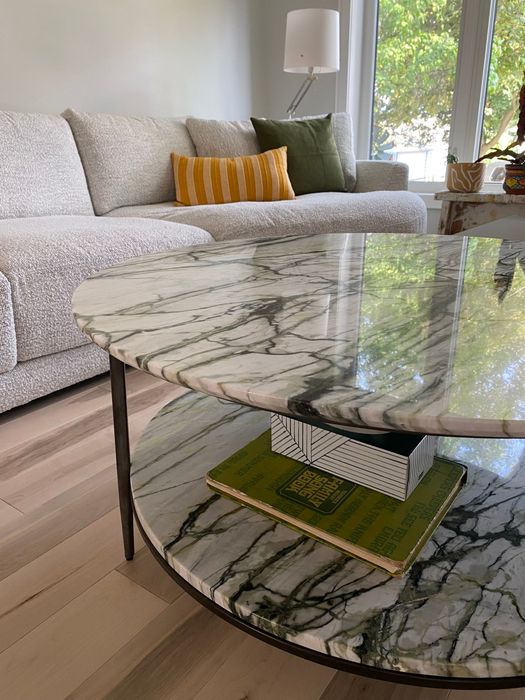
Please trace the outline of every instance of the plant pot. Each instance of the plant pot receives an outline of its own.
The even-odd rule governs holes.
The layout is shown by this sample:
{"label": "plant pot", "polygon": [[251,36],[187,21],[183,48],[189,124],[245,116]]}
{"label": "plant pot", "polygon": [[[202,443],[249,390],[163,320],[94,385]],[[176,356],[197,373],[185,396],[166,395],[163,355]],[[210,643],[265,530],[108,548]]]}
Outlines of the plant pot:
{"label": "plant pot", "polygon": [[525,195],[525,166],[509,164],[505,166],[505,177],[503,185],[503,189],[507,194],[520,195]]}
{"label": "plant pot", "polygon": [[461,163],[448,163],[446,173],[446,185],[448,190],[452,192],[474,193],[480,191],[483,185],[485,174],[485,163],[459,162]]}

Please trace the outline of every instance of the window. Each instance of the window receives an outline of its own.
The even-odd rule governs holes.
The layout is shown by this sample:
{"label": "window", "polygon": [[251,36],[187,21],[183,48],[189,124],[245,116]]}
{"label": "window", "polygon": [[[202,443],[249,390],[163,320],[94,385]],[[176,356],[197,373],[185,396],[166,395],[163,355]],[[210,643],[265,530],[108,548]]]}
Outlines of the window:
{"label": "window", "polygon": [[[479,155],[483,155],[493,148],[506,146],[515,139],[519,108],[519,92],[523,79],[521,71],[524,66],[519,56],[525,43],[525,11],[523,0],[498,0],[487,85],[482,131]],[[501,162],[488,162],[487,175],[489,181],[501,181],[503,177],[503,168]]]}
{"label": "window", "polygon": [[380,0],[378,10],[376,61],[371,156],[375,159],[399,160],[409,164],[410,180],[444,180],[453,104],[453,97],[460,29],[461,0],[440,0],[434,3],[427,0]]}
{"label": "window", "polygon": [[[473,160],[495,145],[508,144],[512,139],[517,119],[517,98],[522,79],[521,50],[525,42],[525,14],[522,0],[350,0],[350,54],[355,66],[349,70],[348,101],[355,123],[358,156],[401,161],[409,165],[411,188],[417,191],[433,191],[443,186],[447,152],[455,152],[461,160]],[[501,172],[501,164],[491,163],[488,168],[488,178],[496,182]],[[362,73],[358,86],[354,79],[358,60]],[[352,41],[360,47],[359,55],[352,47]]]}

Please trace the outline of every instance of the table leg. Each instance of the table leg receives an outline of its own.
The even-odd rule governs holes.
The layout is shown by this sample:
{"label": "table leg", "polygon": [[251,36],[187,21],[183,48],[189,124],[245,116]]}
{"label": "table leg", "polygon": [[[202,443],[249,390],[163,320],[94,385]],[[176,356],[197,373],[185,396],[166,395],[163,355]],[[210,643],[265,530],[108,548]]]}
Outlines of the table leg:
{"label": "table leg", "polygon": [[110,355],[110,369],[112,404],[117,474],[120,512],[121,518],[125,557],[128,561],[133,559],[134,553],[133,513],[131,494],[130,471],[130,454],[127,407],[125,371],[124,363]]}

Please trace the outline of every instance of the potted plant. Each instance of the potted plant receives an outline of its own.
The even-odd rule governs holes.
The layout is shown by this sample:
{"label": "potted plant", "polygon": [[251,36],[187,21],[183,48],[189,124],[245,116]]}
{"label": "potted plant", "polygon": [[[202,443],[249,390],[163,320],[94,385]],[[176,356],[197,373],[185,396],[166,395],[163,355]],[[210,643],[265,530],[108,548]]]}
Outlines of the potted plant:
{"label": "potted plant", "polygon": [[457,156],[450,153],[447,157],[446,182],[447,189],[452,192],[474,193],[479,192],[483,185],[485,174],[485,164],[480,162],[458,162]]}
{"label": "potted plant", "polygon": [[[525,151],[523,148],[523,144],[525,140],[525,70],[524,73],[524,79],[520,90],[519,99],[519,113],[516,138],[508,147],[501,149],[494,149],[477,160],[480,164],[483,160],[495,158],[506,161],[503,188],[507,194],[525,195]],[[522,147],[520,150],[516,150],[516,147]]]}

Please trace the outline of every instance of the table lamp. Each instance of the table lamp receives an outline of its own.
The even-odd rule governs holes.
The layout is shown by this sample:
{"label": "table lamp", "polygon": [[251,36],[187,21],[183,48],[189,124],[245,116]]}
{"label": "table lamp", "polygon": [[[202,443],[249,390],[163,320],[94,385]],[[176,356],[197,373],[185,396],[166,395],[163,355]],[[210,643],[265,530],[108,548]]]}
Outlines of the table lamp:
{"label": "table lamp", "polygon": [[298,9],[287,13],[284,66],[284,71],[292,73],[307,73],[306,77],[287,110],[290,119],[292,118],[299,105],[320,73],[330,73],[339,71],[339,11],[327,9]]}

